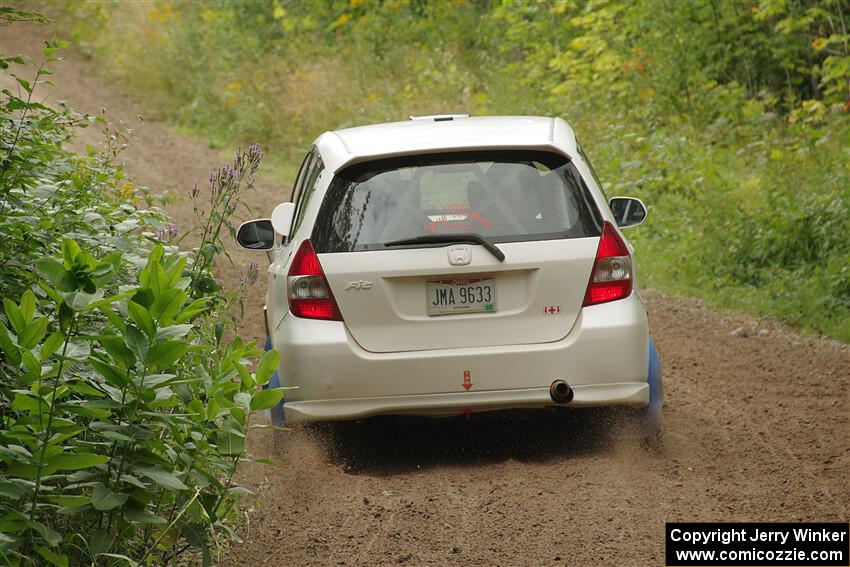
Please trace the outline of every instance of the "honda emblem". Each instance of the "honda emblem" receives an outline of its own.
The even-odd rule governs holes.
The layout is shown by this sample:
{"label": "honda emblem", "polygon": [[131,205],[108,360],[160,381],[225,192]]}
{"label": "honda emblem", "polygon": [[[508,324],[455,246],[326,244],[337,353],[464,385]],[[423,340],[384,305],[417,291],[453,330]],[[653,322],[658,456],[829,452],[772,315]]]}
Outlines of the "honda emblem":
{"label": "honda emblem", "polygon": [[470,264],[471,260],[471,249],[466,246],[456,246],[448,249],[447,251],[449,263],[455,266],[461,266]]}

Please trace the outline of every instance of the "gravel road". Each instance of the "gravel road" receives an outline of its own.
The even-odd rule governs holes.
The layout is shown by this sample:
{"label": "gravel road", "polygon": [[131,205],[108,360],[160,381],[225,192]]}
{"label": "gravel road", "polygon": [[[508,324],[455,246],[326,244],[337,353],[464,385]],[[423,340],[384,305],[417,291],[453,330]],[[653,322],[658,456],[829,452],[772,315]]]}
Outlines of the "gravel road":
{"label": "gravel road", "polygon": [[[596,413],[513,415],[444,420],[375,420],[352,427],[302,427],[286,433],[278,446],[269,432],[256,431],[248,441],[253,455],[274,458],[276,466],[248,465],[241,470],[242,481],[258,493],[245,514],[244,541],[229,548],[219,562],[222,566],[393,565],[601,565],[646,566],[662,564],[665,521],[848,521],[850,500],[850,348],[837,342],[804,336],[779,325],[742,316],[721,315],[703,307],[698,300],[677,300],[647,292],[652,330],[663,362],[665,385],[665,441],[662,449],[648,450],[631,440],[618,440]],[[141,112],[147,120],[123,158],[133,179],[159,192],[173,190],[176,200],[168,209],[180,229],[190,226],[192,210],[186,196],[196,180],[203,186],[209,172],[227,158],[156,120],[156,111],[99,75],[93,63],[71,48],[53,78],[57,85],[47,101],[65,100],[82,112],[97,113],[106,108],[109,119],[134,121]],[[0,30],[2,51],[33,52],[44,32],[30,25]],[[288,188],[261,179],[256,192],[245,198],[261,217],[288,197]],[[259,284],[251,290],[242,332],[248,338],[261,338],[262,289]],[[220,265],[219,276],[233,285],[249,256],[236,252],[236,266]],[[89,129],[78,143],[96,143],[97,134]]]}

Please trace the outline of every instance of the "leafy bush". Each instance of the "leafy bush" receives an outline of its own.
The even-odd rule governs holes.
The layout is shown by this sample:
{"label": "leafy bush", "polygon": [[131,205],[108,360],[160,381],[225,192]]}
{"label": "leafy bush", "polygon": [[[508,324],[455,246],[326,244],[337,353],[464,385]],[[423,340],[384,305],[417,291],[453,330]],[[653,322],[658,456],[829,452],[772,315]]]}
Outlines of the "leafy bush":
{"label": "leafy bush", "polygon": [[[239,461],[246,459],[244,441],[251,413],[272,407],[281,400],[281,390],[262,389],[278,364],[277,353],[264,354],[253,373],[249,370],[262,352],[237,338],[226,339],[225,314],[239,300],[238,291],[222,291],[211,272],[241,192],[251,186],[262,156],[258,145],[237,154],[235,161],[212,174],[208,205],[198,207],[200,244],[195,250],[181,251],[165,242],[174,236],[166,215],[151,206],[156,200],[128,180],[114,160],[127,140],[127,132],[106,129],[106,148],[81,157],[62,149],[76,127],[104,121],[36,103],[33,94],[64,44],[48,43],[31,80],[16,75],[29,67],[24,59],[0,54],[0,67],[12,72],[22,90],[21,97],[4,88],[0,102],[2,169],[0,176],[0,291],[4,299],[0,328],[0,565],[107,565],[170,564],[183,552],[192,548],[204,565],[210,564],[215,539],[232,533],[233,504],[245,490],[232,481]],[[0,24],[20,20],[43,21],[39,15],[0,7]]]}

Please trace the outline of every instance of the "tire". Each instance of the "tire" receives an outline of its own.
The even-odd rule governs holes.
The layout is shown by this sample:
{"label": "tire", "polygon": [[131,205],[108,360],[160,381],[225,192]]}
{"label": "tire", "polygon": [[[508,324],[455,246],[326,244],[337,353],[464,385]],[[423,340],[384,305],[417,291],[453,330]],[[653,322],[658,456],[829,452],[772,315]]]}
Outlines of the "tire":
{"label": "tire", "polygon": [[653,341],[650,337],[648,346],[649,352],[648,381],[650,392],[648,405],[641,413],[638,426],[641,438],[652,445],[660,444],[662,436],[663,392],[662,371],[660,361]]}
{"label": "tire", "polygon": [[[282,399],[279,404],[270,409],[271,419],[272,425],[280,427],[286,426],[284,410],[284,402]],[[280,382],[277,371],[270,378],[268,387],[272,388],[276,388],[280,387]]]}
{"label": "tire", "polygon": [[[284,400],[270,410],[272,426],[285,427]],[[281,385],[278,371],[276,370],[265,387],[270,388],[279,388]],[[270,337],[267,336],[263,350],[268,351],[272,349],[271,341]],[[279,431],[276,431],[276,438],[278,435]]]}

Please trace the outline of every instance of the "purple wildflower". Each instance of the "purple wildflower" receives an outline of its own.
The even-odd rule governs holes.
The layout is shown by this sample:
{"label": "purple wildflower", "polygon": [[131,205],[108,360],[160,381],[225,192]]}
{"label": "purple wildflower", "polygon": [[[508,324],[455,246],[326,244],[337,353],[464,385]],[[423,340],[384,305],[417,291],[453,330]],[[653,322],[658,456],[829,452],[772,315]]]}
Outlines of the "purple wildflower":
{"label": "purple wildflower", "polygon": [[157,239],[163,242],[169,242],[173,240],[177,237],[177,227],[172,223],[168,223],[167,225],[157,230],[156,235]]}
{"label": "purple wildflower", "polygon": [[245,276],[248,285],[253,285],[259,278],[259,266],[256,261],[252,261],[248,263]]}

